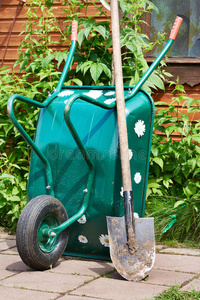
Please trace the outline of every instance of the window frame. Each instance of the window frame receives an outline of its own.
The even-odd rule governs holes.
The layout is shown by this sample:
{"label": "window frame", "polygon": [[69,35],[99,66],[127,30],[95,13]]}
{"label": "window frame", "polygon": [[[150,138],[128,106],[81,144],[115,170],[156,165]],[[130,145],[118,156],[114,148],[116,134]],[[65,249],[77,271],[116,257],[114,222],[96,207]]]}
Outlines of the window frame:
{"label": "window frame", "polygon": [[[200,57],[182,57],[178,56],[176,57],[168,57],[166,61],[164,58],[164,60],[167,64],[167,71],[171,73],[175,77],[179,76],[179,80],[180,84],[187,84],[191,86],[192,87],[196,85],[200,84]],[[150,34],[150,28],[151,14],[147,13],[143,16],[143,20],[148,24],[143,23],[141,27],[143,33],[144,32],[149,38]],[[148,56],[148,51],[145,55],[145,58],[148,64],[152,63],[156,57],[152,56]],[[174,44],[176,41],[175,39]]]}

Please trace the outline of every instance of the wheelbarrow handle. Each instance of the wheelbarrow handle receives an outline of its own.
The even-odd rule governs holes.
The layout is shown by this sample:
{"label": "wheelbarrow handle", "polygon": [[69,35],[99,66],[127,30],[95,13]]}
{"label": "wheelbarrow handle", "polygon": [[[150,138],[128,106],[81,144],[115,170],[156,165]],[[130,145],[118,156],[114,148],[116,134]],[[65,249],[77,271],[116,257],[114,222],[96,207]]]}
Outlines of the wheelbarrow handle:
{"label": "wheelbarrow handle", "polygon": [[155,69],[168,51],[171,47],[175,39],[181,24],[183,19],[177,16],[173,26],[171,32],[169,39],[167,43],[163,49],[154,61],[149,68],[138,82],[132,90],[130,94],[124,99],[127,100],[128,100],[134,96],[139,90]]}
{"label": "wheelbarrow handle", "polygon": [[176,18],[170,34],[169,39],[175,40],[180,27],[183,20],[181,17],[177,16]]}
{"label": "wheelbarrow handle", "polygon": [[58,84],[56,88],[56,95],[60,93],[62,89],[62,87],[66,78],[69,68],[72,62],[74,53],[76,48],[77,37],[78,23],[75,19],[72,23],[71,41],[72,42],[71,45],[69,53],[64,67],[60,78]]}
{"label": "wheelbarrow handle", "polygon": [[77,36],[78,26],[78,22],[75,20],[73,20],[72,25],[71,37],[71,41],[77,41]]}

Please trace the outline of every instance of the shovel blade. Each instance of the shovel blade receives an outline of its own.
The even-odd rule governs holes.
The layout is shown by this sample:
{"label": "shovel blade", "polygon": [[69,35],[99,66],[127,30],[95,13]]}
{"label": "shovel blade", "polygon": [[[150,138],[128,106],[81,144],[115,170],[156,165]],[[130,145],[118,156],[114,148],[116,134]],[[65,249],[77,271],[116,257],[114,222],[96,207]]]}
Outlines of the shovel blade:
{"label": "shovel blade", "polygon": [[113,264],[115,268],[121,276],[130,281],[136,281],[141,280],[146,277],[152,268],[154,264],[155,260],[155,249],[154,226],[154,218],[140,218],[134,219],[134,231],[135,235],[136,247],[134,253],[130,254],[127,244],[126,230],[125,221],[125,217],[107,217],[107,223],[109,239],[110,249],[110,253]]}

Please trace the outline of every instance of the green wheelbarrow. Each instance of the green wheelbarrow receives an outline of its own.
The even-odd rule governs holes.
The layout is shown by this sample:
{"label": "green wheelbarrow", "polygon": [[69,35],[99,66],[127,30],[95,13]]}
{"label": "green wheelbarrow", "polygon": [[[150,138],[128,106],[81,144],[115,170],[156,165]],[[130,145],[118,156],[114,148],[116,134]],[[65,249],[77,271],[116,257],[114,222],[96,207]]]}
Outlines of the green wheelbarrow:
{"label": "green wheelbarrow", "polygon": [[[120,217],[124,215],[123,191],[118,140],[115,87],[109,86],[63,86],[65,78],[73,57],[76,46],[77,22],[73,20],[72,31],[72,42],[69,54],[60,79],[56,88],[42,104],[38,102],[20,95],[12,95],[8,101],[8,114],[14,125],[32,149],[31,161],[27,194],[28,202],[21,215],[17,226],[16,239],[18,251],[25,264],[36,270],[44,270],[55,264],[62,254],[72,256],[106,260],[110,260],[108,231],[106,220],[106,216]],[[135,87],[124,87],[124,91],[129,149],[129,155],[133,192],[134,216],[144,217],[145,205],[154,114],[154,104],[152,99],[141,87],[171,46],[176,36],[173,32],[163,50]],[[36,131],[34,140],[31,139],[15,117],[13,107],[14,101],[21,101],[40,108]]]}

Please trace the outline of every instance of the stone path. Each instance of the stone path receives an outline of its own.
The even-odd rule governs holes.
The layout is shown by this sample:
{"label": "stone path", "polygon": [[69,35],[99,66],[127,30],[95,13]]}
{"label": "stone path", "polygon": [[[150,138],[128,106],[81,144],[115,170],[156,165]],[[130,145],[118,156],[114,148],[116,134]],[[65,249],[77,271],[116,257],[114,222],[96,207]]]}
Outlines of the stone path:
{"label": "stone path", "polygon": [[57,264],[53,269],[41,272],[30,270],[21,260],[17,251],[15,237],[5,234],[0,234],[0,300],[6,300],[10,299],[19,300],[49,300],[53,299],[66,300],[113,300],[141,300],[150,299],[168,289],[173,285],[179,285],[181,290],[190,290],[193,286],[196,290],[200,290],[200,250],[188,249],[179,249],[169,248],[162,246],[157,246],[156,262],[153,269],[145,280],[138,282],[129,282],[123,279],[115,270],[112,263],[108,262],[89,260],[78,260],[66,257],[61,258]]}

